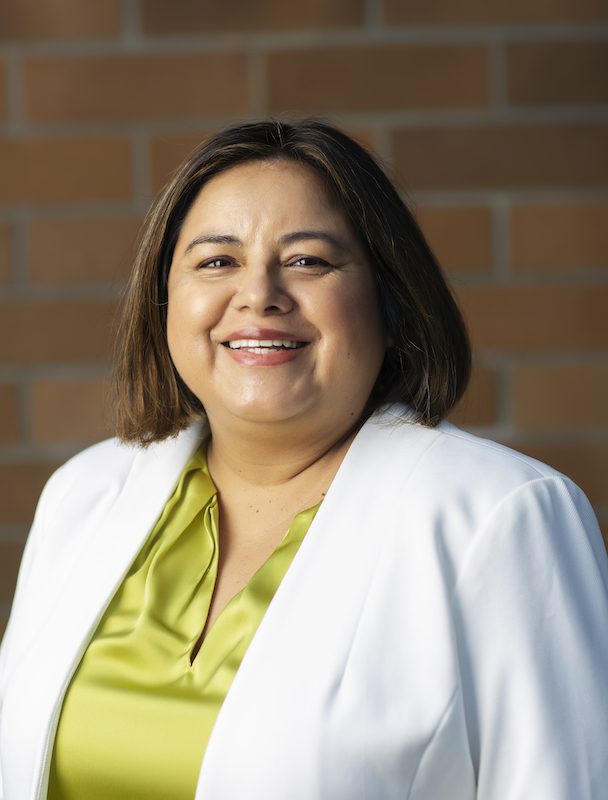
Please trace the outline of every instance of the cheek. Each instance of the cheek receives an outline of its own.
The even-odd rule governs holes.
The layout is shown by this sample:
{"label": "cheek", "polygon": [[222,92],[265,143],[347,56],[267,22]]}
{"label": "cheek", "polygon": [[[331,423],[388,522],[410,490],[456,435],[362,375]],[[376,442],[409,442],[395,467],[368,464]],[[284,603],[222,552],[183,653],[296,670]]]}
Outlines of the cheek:
{"label": "cheek", "polygon": [[182,308],[180,304],[170,299],[168,304],[167,313],[167,339],[171,355],[173,356],[174,352],[180,350],[189,327],[187,323],[188,320],[187,309]]}
{"label": "cheek", "polygon": [[326,304],[319,317],[325,319],[332,332],[330,348],[341,358],[348,353],[348,361],[342,364],[347,371],[355,370],[365,372],[379,370],[385,353],[386,341],[378,303],[374,301],[375,287],[371,286],[363,290],[353,291],[336,299],[334,302]]}
{"label": "cheek", "polygon": [[189,364],[201,356],[201,350],[205,341],[201,325],[200,312],[196,304],[187,299],[187,293],[177,292],[174,296],[170,296],[167,311],[167,340],[169,352],[176,368],[186,382]]}
{"label": "cheek", "polygon": [[213,316],[213,310],[208,297],[185,287],[181,287],[169,295],[167,311],[167,335],[170,346],[172,339],[178,347],[182,343],[197,341],[202,341],[204,335],[214,323]]}
{"label": "cheek", "polygon": [[379,338],[384,343],[383,325],[375,285],[371,284],[352,292],[346,301],[342,303],[339,312],[340,318],[355,340],[368,342],[372,346]]}

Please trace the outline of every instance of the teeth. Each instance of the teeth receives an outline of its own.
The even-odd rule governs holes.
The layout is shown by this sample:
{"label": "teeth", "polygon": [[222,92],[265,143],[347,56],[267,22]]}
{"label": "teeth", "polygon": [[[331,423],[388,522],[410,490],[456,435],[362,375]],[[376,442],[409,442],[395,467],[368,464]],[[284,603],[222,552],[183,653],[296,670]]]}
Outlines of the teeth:
{"label": "teeth", "polygon": [[281,347],[291,349],[296,348],[303,343],[291,340],[280,340],[276,339],[272,340],[241,339],[228,342],[229,349],[241,349],[245,348],[256,353],[264,353],[271,352],[266,348],[277,348]]}

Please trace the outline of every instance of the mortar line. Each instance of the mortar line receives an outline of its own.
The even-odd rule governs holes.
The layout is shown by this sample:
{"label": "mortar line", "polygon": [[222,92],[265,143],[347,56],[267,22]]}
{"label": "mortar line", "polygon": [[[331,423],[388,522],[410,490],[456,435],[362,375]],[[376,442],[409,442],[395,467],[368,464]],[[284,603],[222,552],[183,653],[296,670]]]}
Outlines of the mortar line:
{"label": "mortar line", "polygon": [[507,66],[506,46],[504,42],[492,42],[488,46],[489,96],[490,107],[504,109],[508,106],[508,89]]}
{"label": "mortar line", "polygon": [[24,117],[24,88],[23,61],[17,49],[13,49],[9,54],[6,60],[7,65],[6,76],[7,112],[7,126],[9,134],[13,135],[21,133],[24,127],[25,122]]}
{"label": "mortar line", "polygon": [[[26,523],[0,523],[0,542],[6,543],[11,542],[18,542],[22,543],[25,541],[30,526]],[[2,609],[2,604],[0,604],[0,612]]]}
{"label": "mortar line", "polygon": [[246,53],[246,70],[247,80],[248,112],[256,117],[261,117],[267,114],[268,107],[267,96],[267,74],[265,59],[265,54],[256,48],[251,48]]}
{"label": "mortar line", "polygon": [[149,204],[152,198],[152,185],[150,163],[150,152],[148,136],[137,132],[132,132],[131,137],[132,171],[131,169],[132,181],[132,192],[133,202],[135,205],[144,201]]}
{"label": "mortar line", "polygon": [[[409,108],[385,111],[358,110],[328,111],[318,112],[327,117],[339,117],[343,124],[355,126],[385,125],[396,129],[493,127],[518,128],[532,126],[557,127],[605,127],[608,123],[608,103],[603,105],[514,107],[490,105],[482,108]],[[148,135],[173,135],[188,132],[189,128],[217,128],[233,122],[236,117],[245,119],[254,116],[249,111],[239,114],[208,115],[145,119],[101,119],[94,121],[67,120],[58,122],[19,123],[19,132],[32,139],[48,139],[118,137],[127,137],[135,133],[144,133]],[[0,125],[0,136],[3,126],[8,131],[8,125]]]}
{"label": "mortar line", "polygon": [[139,0],[122,0],[121,6],[122,28],[122,34],[121,39],[126,49],[142,49],[145,45],[144,37],[142,36],[140,22],[141,13]]}
{"label": "mortar line", "polygon": [[[139,27],[136,0],[123,0],[124,10],[123,35],[114,39],[82,39],[74,41],[26,41],[18,46],[25,56],[65,56],[110,55],[124,52],[125,42],[129,41],[147,54],[180,53],[187,51],[215,52],[219,50],[240,50],[250,47],[261,49],[275,49],[387,44],[404,45],[481,44],[493,41],[526,42],[599,41],[608,38],[608,21],[596,22],[513,25],[387,26],[352,28],[271,31],[255,33],[225,32],[214,34],[181,34],[162,36],[143,36]],[[0,44],[0,55],[13,51],[14,44]]]}
{"label": "mortar line", "polygon": [[14,215],[12,243],[13,283],[12,290],[23,291],[28,290],[30,286],[29,274],[27,229],[27,225],[29,216],[27,209],[18,209]]}
{"label": "mortar line", "polygon": [[510,203],[503,193],[496,195],[491,205],[492,213],[492,258],[493,266],[492,273],[495,278],[502,282],[506,281],[511,277],[510,262],[509,229],[509,213]]}
{"label": "mortar line", "polygon": [[29,378],[24,375],[22,375],[16,384],[17,400],[18,407],[17,412],[17,419],[19,435],[19,441],[23,443],[29,443],[31,440],[31,418],[32,414],[31,391],[31,383]]}
{"label": "mortar line", "polygon": [[363,0],[363,18],[364,30],[369,31],[373,30],[378,31],[384,31],[384,20],[383,15],[382,0]]}

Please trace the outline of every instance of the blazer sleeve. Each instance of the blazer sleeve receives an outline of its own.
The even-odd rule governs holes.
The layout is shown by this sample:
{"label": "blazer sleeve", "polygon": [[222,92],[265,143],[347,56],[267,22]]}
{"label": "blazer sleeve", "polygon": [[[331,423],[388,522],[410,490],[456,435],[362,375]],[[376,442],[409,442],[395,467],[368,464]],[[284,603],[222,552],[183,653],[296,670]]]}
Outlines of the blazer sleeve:
{"label": "blazer sleeve", "polygon": [[555,476],[536,479],[509,493],[485,522],[466,557],[453,594],[456,631],[471,752],[477,772],[478,800],[597,800],[608,796],[608,566],[603,542],[592,509],[582,492],[567,478]]}

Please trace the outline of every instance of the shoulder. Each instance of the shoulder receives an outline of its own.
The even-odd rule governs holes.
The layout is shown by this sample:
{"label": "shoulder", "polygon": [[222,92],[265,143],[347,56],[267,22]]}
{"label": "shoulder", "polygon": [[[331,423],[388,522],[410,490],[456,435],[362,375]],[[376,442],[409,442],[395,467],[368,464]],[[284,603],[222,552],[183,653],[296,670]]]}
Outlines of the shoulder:
{"label": "shoulder", "polygon": [[409,421],[389,410],[372,418],[366,427],[359,463],[365,463],[375,486],[390,486],[390,491],[384,494],[386,504],[391,506],[417,530],[428,530],[430,537],[440,532],[441,540],[457,542],[461,554],[489,526],[517,526],[519,514],[536,515],[536,529],[549,526],[553,529],[575,517],[581,519],[599,548],[601,541],[592,509],[582,491],[568,478],[549,466],[509,448],[465,432],[445,421],[433,430]]}
{"label": "shoulder", "polygon": [[117,438],[111,438],[89,447],[75,455],[62,465],[54,474],[50,480],[59,485],[99,472],[103,474],[119,476],[129,471],[134,461],[141,451],[139,447],[122,444]]}
{"label": "shoulder", "polygon": [[485,486],[494,485],[505,493],[515,490],[521,485],[543,480],[568,479],[552,467],[504,445],[474,435],[464,431],[445,421],[437,429],[437,441],[432,453],[428,453],[431,460],[444,462],[449,468],[455,483],[467,485],[477,490]]}
{"label": "shoulder", "polygon": [[56,528],[63,530],[65,536],[76,528],[73,520],[79,520],[80,531],[85,523],[105,517],[120,498],[139,492],[138,497],[149,495],[152,486],[159,497],[164,491],[169,493],[192,454],[200,444],[205,432],[200,425],[195,425],[181,433],[176,437],[145,448],[123,444],[117,439],[109,439],[86,449],[70,459],[52,475],[42,493],[36,513],[32,534]]}
{"label": "shoulder", "polygon": [[172,463],[185,463],[204,435],[204,431],[201,425],[195,425],[171,439],[145,447],[123,443],[118,438],[112,438],[93,445],[72,457],[51,476],[43,493],[58,495],[76,486],[80,488],[89,487],[92,491],[103,490],[125,484],[133,471],[144,469],[160,470]]}
{"label": "shoulder", "polygon": [[72,496],[75,492],[86,495],[93,495],[106,492],[112,487],[117,488],[124,484],[137,459],[141,457],[142,452],[140,448],[124,445],[117,439],[113,438],[94,445],[75,455],[55,471],[47,483],[42,493],[37,514],[42,513],[60,504],[66,496]]}
{"label": "shoulder", "polygon": [[474,463],[480,464],[483,468],[490,467],[494,465],[498,468],[510,470],[532,479],[557,476],[562,474],[548,465],[511,448],[498,443],[467,432],[444,420],[437,428],[441,438],[441,447],[447,452],[451,452],[462,457],[474,458]]}
{"label": "shoulder", "polygon": [[435,428],[426,427],[410,420],[400,407],[393,407],[373,416],[365,426],[367,451],[378,464],[386,463],[388,469],[397,469],[437,480],[441,479],[444,490],[450,487],[465,487],[477,491],[483,486],[498,485],[505,492],[523,483],[545,478],[564,477],[552,467],[498,443],[470,434],[445,421]]}

